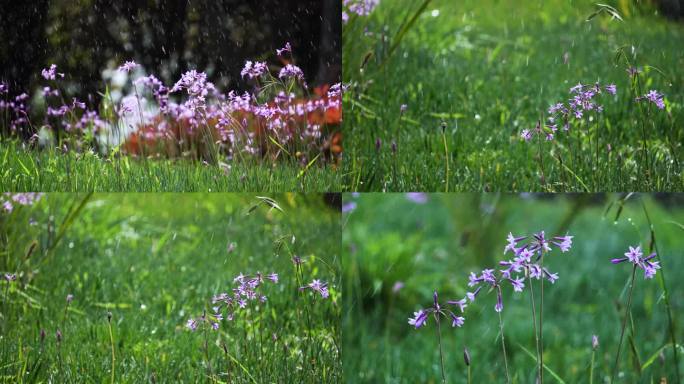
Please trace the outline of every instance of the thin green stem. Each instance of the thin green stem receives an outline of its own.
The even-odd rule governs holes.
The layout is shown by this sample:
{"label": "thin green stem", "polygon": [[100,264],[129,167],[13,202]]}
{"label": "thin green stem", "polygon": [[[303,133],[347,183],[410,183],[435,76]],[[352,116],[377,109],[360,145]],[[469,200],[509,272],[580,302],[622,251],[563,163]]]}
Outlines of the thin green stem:
{"label": "thin green stem", "polygon": [[205,359],[206,358],[208,374],[212,379],[213,381],[213,370],[211,364],[209,352],[208,341],[207,330],[207,326],[206,313],[203,322],[204,344]]}
{"label": "thin green stem", "polygon": [[444,147],[445,155],[445,174],[446,172],[445,179],[446,181],[445,192],[449,193],[449,170],[450,172],[449,163],[448,148],[446,136],[445,129],[442,130],[442,135]]}
{"label": "thin green stem", "polygon": [[595,353],[595,350],[592,350],[591,360],[590,367],[590,371],[589,384],[593,384],[594,372]]}
{"label": "thin green stem", "polygon": [[623,343],[624,335],[631,308],[633,290],[636,271],[638,265],[634,264],[632,274],[630,280],[630,286],[629,290],[627,306],[624,318],[622,325],[618,348],[610,382],[613,383],[617,373],[622,343]]}
{"label": "thin green stem", "polygon": [[442,379],[442,383],[444,384],[446,383],[446,379],[444,367],[444,362],[442,346],[441,334],[441,330],[439,314],[437,312],[435,315],[437,324],[437,328],[438,340],[440,356],[440,362]]}
{"label": "thin green stem", "polygon": [[501,312],[498,312],[499,317],[499,321],[500,333],[502,345],[502,349],[504,361],[506,377],[508,383],[510,384],[511,380],[510,379],[509,370],[507,360],[507,356],[505,344],[505,340],[503,328],[503,322]]}
{"label": "thin green stem", "polygon": [[538,330],[539,338],[539,383],[543,384],[543,377],[544,373],[543,366],[543,314],[544,292],[544,271],[543,267],[544,255],[544,251],[542,248],[542,251],[539,265],[541,270],[540,285],[540,294],[539,317],[539,326]]}
{"label": "thin green stem", "polygon": [[530,296],[532,309],[533,327],[535,338],[535,342],[537,357],[537,377],[539,380],[541,376],[540,365],[540,349],[539,334],[537,329],[536,310],[536,306],[535,302],[533,285],[531,277],[528,274],[528,280],[530,288]]}
{"label": "thin green stem", "polygon": [[111,351],[111,378],[110,383],[114,384],[115,380],[115,351],[113,335],[112,327],[111,323],[111,319],[109,319],[108,322],[108,326],[110,339]]}

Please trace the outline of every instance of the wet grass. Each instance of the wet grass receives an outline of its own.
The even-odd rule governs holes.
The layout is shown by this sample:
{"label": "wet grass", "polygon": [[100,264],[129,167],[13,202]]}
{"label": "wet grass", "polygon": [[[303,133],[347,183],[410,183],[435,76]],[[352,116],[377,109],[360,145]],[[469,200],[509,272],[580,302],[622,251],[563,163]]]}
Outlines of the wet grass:
{"label": "wet grass", "polygon": [[[48,194],[34,208],[21,207],[0,216],[3,273],[16,273],[18,277],[8,289],[3,278],[0,350],[0,382],[216,382],[245,383],[287,382],[308,383],[335,382],[342,379],[339,352],[339,212],[323,203],[322,195],[273,195],[283,212],[260,203],[257,197],[243,194],[95,194],[83,202],[88,196],[72,194]],[[186,328],[187,319],[200,317],[205,309],[210,313],[212,295],[231,290],[237,273],[279,272],[279,284],[264,283],[265,304],[251,304],[232,321],[222,321],[220,331],[207,331],[206,341],[201,327],[194,333]],[[299,283],[291,259],[293,253],[305,259],[299,280],[321,279],[330,283],[330,298],[326,300],[298,290]],[[75,297],[67,309],[66,296],[70,293]],[[55,337],[58,328],[62,336],[60,344]],[[41,329],[46,331],[41,341]]]}
{"label": "wet grass", "polygon": [[[652,11],[637,12],[630,1],[616,7],[624,21],[613,19],[606,12],[586,21],[598,7],[591,1],[548,1],[504,2],[492,0],[455,2],[446,0],[418,1],[395,0],[382,2],[369,17],[352,19],[344,28],[343,60],[345,83],[352,84],[344,99],[345,160],[343,165],[344,189],[355,191],[628,191],[682,191],[684,182],[681,170],[683,105],[684,53],[679,46],[684,39],[684,25],[653,15]],[[523,129],[533,129],[539,119],[545,119],[550,104],[569,99],[568,89],[579,82],[617,85],[617,97],[603,98],[604,112],[579,126],[574,125],[569,134],[557,133],[555,142],[538,141],[524,142],[519,135]],[[635,96],[654,88],[666,95],[665,111],[632,102]],[[625,69],[632,65],[642,69],[638,82],[632,83]],[[402,114],[399,109],[404,103],[408,109]]]}
{"label": "wet grass", "polygon": [[[678,345],[679,375],[684,371],[682,340],[684,332],[679,323],[684,303],[681,281],[684,263],[679,254],[683,245],[684,201],[678,196],[633,195],[625,202],[618,196],[594,195],[507,195],[487,194],[431,195],[426,204],[415,204],[402,195],[363,194],[357,197],[345,195],[344,202],[355,201],[358,207],[343,218],[343,285],[344,310],[342,322],[345,381],[349,383],[440,383],[441,379],[437,331],[434,318],[430,317],[427,326],[417,330],[407,322],[414,312],[432,305],[432,290],[438,290],[441,303],[462,298],[468,289],[468,273],[495,266],[501,259],[508,232],[518,235],[545,229],[547,234],[574,234],[572,249],[568,253],[551,252],[543,265],[560,276],[557,282],[545,286],[543,330],[545,383],[610,383],[628,296],[628,284],[632,269],[628,264],[611,265],[611,259],[622,256],[629,246],[641,245],[646,255],[651,250],[658,250],[662,268],[653,280],[644,280],[642,271],[638,269],[616,383],[681,382],[674,364],[673,337]],[[463,328],[451,328],[451,322],[443,320],[441,330],[447,383],[466,383],[468,370],[463,357],[464,347],[469,349],[471,382],[506,382],[498,317],[494,309],[496,293],[483,290],[477,300],[466,308]],[[506,285],[504,292],[503,324],[511,383],[533,383],[536,375],[535,341],[528,288],[516,294]],[[598,335],[599,347],[592,352],[592,337]]]}
{"label": "wet grass", "polygon": [[273,164],[257,161],[243,161],[231,163],[229,167],[205,164],[190,160],[144,159],[122,156],[103,159],[91,152],[81,153],[64,153],[54,150],[41,151],[25,149],[14,141],[0,141],[0,190],[7,191],[81,192],[86,191],[119,192],[277,192],[287,191],[324,192],[341,190],[340,176],[338,170],[329,165],[323,166],[315,164],[305,167],[287,162],[277,162]]}

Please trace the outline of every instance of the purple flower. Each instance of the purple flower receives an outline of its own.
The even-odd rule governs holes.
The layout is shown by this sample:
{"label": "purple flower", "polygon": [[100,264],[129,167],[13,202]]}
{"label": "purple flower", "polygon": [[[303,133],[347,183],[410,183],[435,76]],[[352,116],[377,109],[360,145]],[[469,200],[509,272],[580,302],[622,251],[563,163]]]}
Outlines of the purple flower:
{"label": "purple flower", "polygon": [[447,304],[458,306],[462,314],[464,312],[466,307],[467,307],[467,302],[465,298],[460,300],[454,301],[447,301]]}
{"label": "purple flower", "polygon": [[[414,312],[414,317],[408,319],[408,323],[417,329],[425,325],[429,314],[433,314],[438,322],[439,320],[439,316],[443,316],[452,321],[452,327],[460,327],[464,324],[465,318],[460,316],[455,315],[452,311],[447,308],[440,305],[438,301],[438,295],[436,291],[433,294],[433,303],[431,307]],[[447,301],[447,304],[458,305],[462,313],[466,306],[465,299],[457,301]]]}
{"label": "purple flower", "polygon": [[314,279],[313,281],[306,286],[298,288],[301,290],[310,289],[312,289],[311,290],[319,293],[322,298],[329,298],[328,284],[317,279]]}
{"label": "purple flower", "polygon": [[583,90],[584,86],[584,85],[581,84],[581,82],[576,85],[570,88],[569,92],[572,93],[579,93]]}
{"label": "purple flower", "polygon": [[53,63],[49,68],[43,69],[41,72],[42,76],[47,80],[55,80],[57,75],[62,78],[64,77],[64,73],[56,73],[57,66]]}
{"label": "purple flower", "polygon": [[72,294],[68,294],[66,297],[66,300],[67,304],[71,303],[73,300],[74,296]]}
{"label": "purple flower", "polygon": [[409,318],[408,323],[413,326],[417,329],[421,327],[426,324],[427,318],[429,313],[425,311],[421,310],[414,312],[414,316],[413,318]]}
{"label": "purple flower", "polygon": [[189,319],[186,324],[186,327],[190,329],[191,331],[195,331],[196,330],[198,325],[195,319]]}
{"label": "purple flower", "polygon": [[522,139],[529,142],[532,138],[532,132],[528,129],[523,129],[520,135]]}
{"label": "purple flower", "polygon": [[657,90],[650,90],[649,92],[642,97],[638,98],[637,101],[643,100],[647,100],[652,103],[656,105],[658,109],[663,109],[666,107],[665,106],[662,93],[661,95]]}
{"label": "purple flower", "polygon": [[241,76],[244,78],[245,76],[251,79],[257,78],[264,74],[268,72],[268,68],[265,62],[258,62],[246,61],[245,65],[241,72]]}
{"label": "purple flower", "polygon": [[281,49],[276,49],[276,51],[277,55],[281,57],[284,56],[285,53],[290,53],[292,52],[292,48],[290,43],[288,42],[286,42],[285,46]]}
{"label": "purple flower", "polygon": [[278,274],[276,273],[272,273],[266,277],[271,280],[274,283],[278,283]]}
{"label": "purple flower", "polygon": [[520,277],[521,278],[511,279],[509,278],[508,280],[511,284],[513,287],[515,292],[522,292],[524,288],[524,278]]}
{"label": "purple flower", "polygon": [[375,8],[379,3],[380,0],[343,0],[343,6],[342,19],[344,23],[347,23],[352,13],[358,16],[368,16]]}
{"label": "purple flower", "polygon": [[4,275],[4,279],[9,282],[17,280],[16,279],[16,274],[12,274],[6,273]]}
{"label": "purple flower", "polygon": [[139,66],[136,62],[132,61],[127,61],[117,69],[119,70],[117,71],[124,72],[129,72]]}
{"label": "purple flower", "polygon": [[629,246],[629,250],[625,253],[625,257],[612,259],[610,263],[617,264],[628,261],[644,270],[644,279],[650,279],[654,277],[658,269],[660,269],[660,265],[658,261],[651,261],[657,256],[655,252],[646,257],[643,257],[643,253],[640,246],[633,247]]}
{"label": "purple flower", "polygon": [[357,205],[357,203],[353,201],[349,202],[348,202],[342,205],[342,213],[348,213],[356,209]]}
{"label": "purple flower", "polygon": [[281,79],[288,78],[293,78],[299,80],[303,80],[304,76],[303,72],[300,68],[296,66],[291,64],[287,64],[286,66],[282,68],[279,74],[279,78]]}
{"label": "purple flower", "polygon": [[500,289],[497,289],[497,301],[495,305],[495,311],[500,313],[503,309],[503,305],[501,291]]}
{"label": "purple flower", "polygon": [[452,319],[452,327],[462,327],[464,323],[465,319],[464,317],[456,316],[455,314],[451,313],[450,314],[450,315]]}
{"label": "purple flower", "polygon": [[403,282],[399,281],[396,281],[392,288],[392,292],[393,294],[397,294],[404,286],[405,285]]}
{"label": "purple flower", "polygon": [[411,193],[406,193],[405,195],[408,200],[413,202],[417,204],[425,204],[428,200],[428,195],[424,193],[416,192],[409,192]]}
{"label": "purple flower", "polygon": [[597,335],[592,335],[592,349],[595,350],[598,348],[599,344],[599,340]]}
{"label": "purple flower", "polygon": [[575,236],[571,236],[565,235],[567,236],[558,236],[553,238],[552,243],[553,244],[557,246],[563,253],[568,251],[571,248],[572,244],[572,238]]}
{"label": "purple flower", "polygon": [[614,84],[610,84],[606,86],[605,89],[609,94],[615,95],[616,93],[616,85]]}

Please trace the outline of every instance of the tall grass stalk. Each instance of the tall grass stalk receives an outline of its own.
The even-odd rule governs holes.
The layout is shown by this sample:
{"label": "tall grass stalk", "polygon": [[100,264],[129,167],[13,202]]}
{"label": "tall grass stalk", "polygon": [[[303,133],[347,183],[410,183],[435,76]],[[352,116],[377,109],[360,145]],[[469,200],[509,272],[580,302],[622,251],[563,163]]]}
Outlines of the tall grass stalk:
{"label": "tall grass stalk", "polygon": [[665,273],[665,269],[663,265],[661,255],[658,246],[655,232],[649,213],[643,200],[641,201],[643,210],[648,223],[651,237],[651,242],[649,248],[649,252],[655,250],[657,259],[660,263],[661,267],[659,275],[659,283],[663,292],[664,300],[667,311],[668,319],[668,325],[673,352],[674,365],[676,376],[676,383],[679,384],[681,382],[679,368],[679,361],[677,348],[678,346],[676,338],[675,323],[669,297],[669,293],[666,282]]}
{"label": "tall grass stalk", "polygon": [[113,334],[111,322],[112,314],[108,312],[108,317],[107,319],[108,323],[108,327],[110,339],[111,351],[111,379],[109,383],[114,384],[115,380],[115,362],[116,360],[115,355],[115,351]]}

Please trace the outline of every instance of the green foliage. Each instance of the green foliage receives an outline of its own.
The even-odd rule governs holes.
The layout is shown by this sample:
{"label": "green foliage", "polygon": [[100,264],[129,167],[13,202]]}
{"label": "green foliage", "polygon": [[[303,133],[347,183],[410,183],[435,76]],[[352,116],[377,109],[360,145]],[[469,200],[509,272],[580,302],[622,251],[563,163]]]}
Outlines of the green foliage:
{"label": "green foliage", "polygon": [[[509,2],[493,0],[433,1],[423,10],[423,1],[396,0],[382,2],[369,17],[357,17],[343,27],[343,75],[350,88],[344,97],[345,127],[344,188],[348,190],[433,191],[455,190],[459,191],[490,190],[563,192],[570,191],[679,191],[684,189],[681,163],[684,113],[682,94],[684,54],[679,45],[684,37],[684,26],[646,12],[632,12],[627,4],[597,6],[593,1],[549,1]],[[569,99],[568,89],[577,83],[590,84],[617,84],[618,96],[604,100],[605,109],[598,122],[571,128],[572,136],[559,132],[554,142],[526,143],[519,137],[522,129],[533,129],[550,104]],[[666,111],[635,105],[633,98],[654,88],[665,94]],[[632,83],[625,69],[632,64],[642,69],[639,83]],[[446,123],[448,152],[445,156],[440,124]],[[398,143],[396,155],[391,149],[391,141]],[[409,106],[405,113],[399,113],[402,104]],[[410,19],[411,29],[404,29]]]}
{"label": "green foliage", "polygon": [[209,165],[189,160],[139,159],[121,156],[104,159],[92,152],[64,154],[57,150],[39,151],[24,148],[15,141],[0,141],[0,191],[41,191],[78,192],[82,191],[127,192],[182,192],[252,191],[267,192],[290,191],[323,192],[340,190],[340,174],[331,165],[302,167],[296,163],[283,161],[272,164],[248,160],[234,163],[229,167]]}

